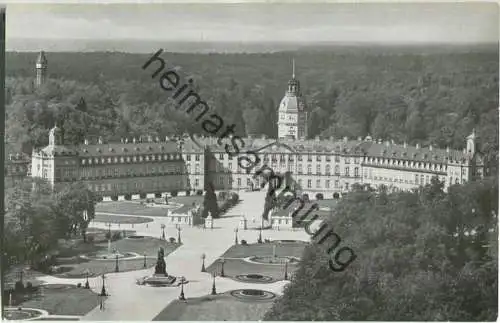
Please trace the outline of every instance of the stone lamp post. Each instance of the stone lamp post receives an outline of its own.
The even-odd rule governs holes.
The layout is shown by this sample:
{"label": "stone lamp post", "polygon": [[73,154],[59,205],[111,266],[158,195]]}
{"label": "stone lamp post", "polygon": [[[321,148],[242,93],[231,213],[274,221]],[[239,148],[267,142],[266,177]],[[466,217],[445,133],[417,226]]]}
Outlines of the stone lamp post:
{"label": "stone lamp post", "polygon": [[225,277],[224,269],[225,259],[223,258],[221,258],[221,272],[220,276],[223,277]]}
{"label": "stone lamp post", "polygon": [[201,256],[202,261],[202,265],[201,272],[206,272],[205,263],[206,254],[204,252]]}

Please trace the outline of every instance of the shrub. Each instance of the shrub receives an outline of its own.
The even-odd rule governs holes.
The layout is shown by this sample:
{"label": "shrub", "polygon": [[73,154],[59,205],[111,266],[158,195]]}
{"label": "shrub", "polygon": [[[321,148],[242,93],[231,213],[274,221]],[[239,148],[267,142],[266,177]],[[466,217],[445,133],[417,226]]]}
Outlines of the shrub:
{"label": "shrub", "polygon": [[172,197],[176,197],[178,195],[178,191],[176,190],[172,191],[171,190],[171,195]]}
{"label": "shrub", "polygon": [[241,240],[241,245],[247,245],[247,241],[245,240]]}
{"label": "shrub", "polygon": [[33,286],[32,282],[27,282],[26,285],[25,289],[30,291],[33,290]]}
{"label": "shrub", "polygon": [[130,201],[132,197],[131,194],[127,194],[124,196],[125,200],[126,200]]}
{"label": "shrub", "polygon": [[20,281],[16,281],[15,286],[14,288],[16,292],[22,291],[24,290],[24,286],[22,282],[19,280]]}
{"label": "shrub", "polygon": [[76,287],[77,285],[77,288],[81,288],[82,284],[81,283],[77,283]]}
{"label": "shrub", "polygon": [[339,192],[338,194],[337,192],[333,194],[333,199],[339,199],[340,197]]}
{"label": "shrub", "polygon": [[201,196],[203,195],[203,190],[197,190],[196,193],[196,195]]}
{"label": "shrub", "polygon": [[315,196],[316,200],[323,200],[324,198],[323,194],[321,193],[317,193]]}
{"label": "shrub", "polygon": [[302,196],[303,201],[305,202],[309,202],[309,195],[306,193],[305,192]]}
{"label": "shrub", "polygon": [[176,238],[172,237],[170,237],[169,240],[171,243],[175,243],[176,242]]}
{"label": "shrub", "polygon": [[121,237],[121,232],[114,232],[112,235],[112,240],[119,240]]}
{"label": "shrub", "polygon": [[147,196],[147,194],[145,193],[140,193],[140,197],[141,199],[145,199]]}
{"label": "shrub", "polygon": [[87,235],[86,240],[89,244],[90,243],[94,242],[95,238],[95,236],[93,235]]}
{"label": "shrub", "polygon": [[161,198],[161,193],[155,193],[155,198]]}
{"label": "shrub", "polygon": [[103,197],[101,196],[97,196],[96,199],[97,202],[102,202],[103,201]]}
{"label": "shrub", "polygon": [[186,190],[185,194],[186,196],[190,196],[191,195],[191,191],[190,190]]}
{"label": "shrub", "polygon": [[111,197],[111,200],[114,201],[118,201],[118,196],[115,195]]}

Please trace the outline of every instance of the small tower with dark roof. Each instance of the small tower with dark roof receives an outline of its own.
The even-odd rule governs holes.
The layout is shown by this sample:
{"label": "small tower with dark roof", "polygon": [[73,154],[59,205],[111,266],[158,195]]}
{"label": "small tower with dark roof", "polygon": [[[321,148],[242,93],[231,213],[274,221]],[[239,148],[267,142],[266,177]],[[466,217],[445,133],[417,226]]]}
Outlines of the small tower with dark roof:
{"label": "small tower with dark roof", "polygon": [[45,82],[47,70],[47,66],[48,66],[44,51],[41,51],[38,56],[36,63],[36,87],[40,86]]}

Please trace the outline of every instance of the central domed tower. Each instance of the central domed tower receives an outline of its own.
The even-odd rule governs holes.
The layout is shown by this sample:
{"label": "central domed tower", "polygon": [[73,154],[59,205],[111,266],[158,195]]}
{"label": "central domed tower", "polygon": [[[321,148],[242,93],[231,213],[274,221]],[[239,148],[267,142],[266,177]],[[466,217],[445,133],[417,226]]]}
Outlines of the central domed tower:
{"label": "central domed tower", "polygon": [[295,77],[295,63],[293,59],[292,66],[292,78],[288,83],[288,88],[283,98],[280,103],[278,110],[278,139],[284,139],[288,138],[293,139],[303,139],[307,138],[307,115],[305,101],[302,96],[300,87],[300,83]]}

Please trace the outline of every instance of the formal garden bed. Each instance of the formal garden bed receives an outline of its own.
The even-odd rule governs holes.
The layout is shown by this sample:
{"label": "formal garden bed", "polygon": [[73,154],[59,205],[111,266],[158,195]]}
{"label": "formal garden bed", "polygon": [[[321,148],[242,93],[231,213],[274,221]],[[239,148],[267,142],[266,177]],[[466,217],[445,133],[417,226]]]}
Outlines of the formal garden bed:
{"label": "formal garden bed", "polygon": [[[54,275],[67,278],[82,278],[86,276],[86,272],[89,271],[90,276],[96,276],[105,273],[115,272],[116,264],[116,260],[113,256],[108,259],[96,259],[99,254],[107,254],[108,247],[129,258],[119,258],[118,265],[120,272],[138,270],[144,268],[144,255],[146,255],[146,269],[155,265],[158,248],[163,247],[166,255],[172,252],[179,247],[179,244],[166,241],[151,237],[143,237],[139,239],[123,239],[111,242],[110,246],[106,243],[91,244],[90,247],[83,250],[75,250],[71,256],[70,261],[66,260],[63,267],[70,268],[63,272]],[[89,258],[80,257],[83,255]],[[137,257],[131,257],[135,254]]]}
{"label": "formal garden bed", "polygon": [[[17,313],[19,315],[26,315],[31,313],[33,318],[37,316],[33,311],[24,310],[25,308],[38,309],[44,310],[53,315],[84,315],[97,306],[98,302],[98,295],[91,290],[73,285],[61,284],[50,284],[48,285],[39,285],[36,287],[18,292],[12,298],[12,307],[22,307],[24,314]],[[13,312],[12,315],[18,315]],[[3,304],[8,305],[8,302]]]}
{"label": "formal garden bed", "polygon": [[[271,283],[285,279],[285,269],[287,273],[286,277],[290,277],[292,272],[297,268],[298,262],[307,243],[303,242],[291,242],[286,244],[274,243],[251,244],[245,245],[234,245],[224,253],[222,257],[213,262],[206,271],[220,275],[222,268],[222,263],[224,263],[224,276],[240,281],[258,283]],[[284,263],[288,260],[288,264]],[[254,259],[257,261],[250,261]]]}
{"label": "formal garden bed", "polygon": [[102,214],[96,214],[93,220],[95,222],[115,223],[126,224],[139,224],[144,223],[153,222],[153,219],[145,217],[133,216],[114,215],[110,214],[104,214],[100,213]]}
{"label": "formal garden bed", "polygon": [[176,300],[172,302],[161,311],[153,320],[156,321],[256,321],[261,320],[266,312],[271,308],[274,298],[254,300],[250,299],[243,299],[232,296],[230,291],[219,295],[211,295],[195,298],[189,298],[185,301]]}
{"label": "formal garden bed", "polygon": [[[94,308],[95,308],[98,303],[98,296],[92,290],[74,286],[75,285],[57,285],[56,284],[43,286],[41,287],[37,296],[19,305],[24,307],[35,308],[39,308],[47,311],[51,314],[58,315],[85,315]],[[54,288],[56,287],[65,287],[63,288]]]}

